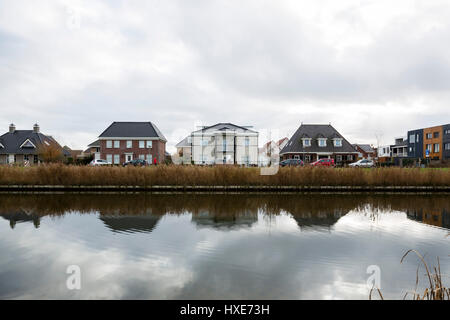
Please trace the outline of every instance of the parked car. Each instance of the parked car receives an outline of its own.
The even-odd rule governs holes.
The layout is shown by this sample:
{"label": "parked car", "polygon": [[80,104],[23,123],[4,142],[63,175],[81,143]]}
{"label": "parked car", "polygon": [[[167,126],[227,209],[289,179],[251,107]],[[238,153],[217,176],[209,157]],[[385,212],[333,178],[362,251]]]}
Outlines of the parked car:
{"label": "parked car", "polygon": [[328,159],[320,159],[316,161],[311,163],[312,166],[323,166],[334,167],[335,165],[334,159],[330,159],[332,158]]}
{"label": "parked car", "polygon": [[96,166],[108,165],[112,164],[107,161],[102,159],[96,159],[92,160],[89,164],[91,166]]}
{"label": "parked car", "polygon": [[287,166],[303,166],[304,164],[304,162],[300,159],[287,159],[282,161],[278,164],[282,167]]}
{"label": "parked car", "polygon": [[374,167],[375,165],[374,161],[365,159],[362,159],[357,161],[353,163],[351,163],[348,165],[351,167]]}
{"label": "parked car", "polygon": [[124,163],[123,162],[123,166],[130,166],[128,165],[137,166],[147,166],[148,164],[148,162],[146,160],[142,159],[133,159],[135,160],[128,161]]}

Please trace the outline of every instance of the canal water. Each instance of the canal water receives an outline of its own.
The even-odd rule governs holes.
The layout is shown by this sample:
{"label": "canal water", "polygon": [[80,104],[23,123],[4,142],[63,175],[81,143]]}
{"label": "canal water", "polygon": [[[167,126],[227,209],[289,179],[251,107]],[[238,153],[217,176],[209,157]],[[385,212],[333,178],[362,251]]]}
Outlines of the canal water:
{"label": "canal water", "polygon": [[[371,285],[378,284],[386,299],[402,299],[406,292],[414,290],[419,259],[412,253],[400,262],[406,250],[414,249],[423,254],[430,266],[436,265],[438,256],[444,284],[450,285],[450,195],[301,194],[143,194],[0,194],[0,299],[299,299],[368,299]],[[419,270],[419,292],[427,285],[422,266]]]}

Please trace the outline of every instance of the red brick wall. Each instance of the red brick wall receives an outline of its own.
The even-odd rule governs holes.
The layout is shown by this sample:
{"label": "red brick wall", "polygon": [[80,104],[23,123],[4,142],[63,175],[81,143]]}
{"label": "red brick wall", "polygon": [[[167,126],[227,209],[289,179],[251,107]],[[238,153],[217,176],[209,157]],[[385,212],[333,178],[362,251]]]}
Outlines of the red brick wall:
{"label": "red brick wall", "polygon": [[120,164],[125,163],[125,153],[133,153],[133,159],[137,159],[141,154],[145,155],[145,159],[147,160],[146,155],[151,154],[153,159],[157,159],[158,163],[163,162],[165,158],[165,142],[158,140],[152,140],[152,148],[139,148],[139,140],[132,140],[132,148],[126,148],[127,140],[120,140],[120,148],[114,148],[114,140],[112,140],[112,148],[106,148],[106,140],[100,140],[100,158],[106,160],[106,155],[111,153],[112,157],[112,161],[114,161],[114,155],[119,154],[120,156]]}

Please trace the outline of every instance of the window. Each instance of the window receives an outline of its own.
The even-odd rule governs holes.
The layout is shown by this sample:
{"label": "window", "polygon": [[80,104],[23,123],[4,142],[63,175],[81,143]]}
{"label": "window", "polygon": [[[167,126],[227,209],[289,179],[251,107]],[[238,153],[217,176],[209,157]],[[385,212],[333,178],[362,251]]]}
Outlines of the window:
{"label": "window", "polygon": [[409,147],[409,152],[413,152],[413,147]]}
{"label": "window", "polygon": [[152,148],[152,141],[148,140],[147,142],[146,140],[146,147],[148,148]]}
{"label": "window", "polygon": [[108,163],[112,163],[112,155],[111,154],[107,154],[106,156],[106,160]]}
{"label": "window", "polygon": [[114,164],[119,164],[120,162],[120,155],[119,154],[115,154],[114,157]]}
{"label": "window", "polygon": [[152,163],[152,155],[151,154],[147,154],[146,157],[147,162],[150,164]]}
{"label": "window", "polygon": [[353,159],[353,155],[347,155],[347,159],[348,161],[352,161]]}
{"label": "window", "polygon": [[208,140],[207,139],[203,139],[202,142],[202,146],[207,146],[208,144]]}
{"label": "window", "polygon": [[305,159],[306,162],[310,162],[311,158],[311,156],[309,155],[305,155],[304,159]]}
{"label": "window", "polygon": [[34,155],[33,157],[33,161],[36,165],[38,162],[38,155]]}
{"label": "window", "polygon": [[341,147],[342,145],[342,140],[340,139],[335,139],[334,142],[334,146],[337,147]]}
{"label": "window", "polygon": [[139,141],[139,148],[144,148],[145,146],[145,141]]}
{"label": "window", "polygon": [[140,158],[138,159],[145,160],[145,155],[144,154],[140,154],[139,157]]}
{"label": "window", "polygon": [[434,132],[433,135],[434,138],[438,138],[439,136],[439,132]]}
{"label": "window", "polygon": [[127,140],[126,143],[126,148],[130,149],[131,147],[132,149],[132,140]]}
{"label": "window", "polygon": [[112,148],[112,141],[111,140],[107,140],[106,143],[106,148]]}
{"label": "window", "polygon": [[245,146],[249,146],[250,145],[249,141],[250,143],[249,138],[250,137],[245,137]]}
{"label": "window", "polygon": [[24,161],[29,161],[29,155],[24,155]]}
{"label": "window", "polygon": [[298,155],[294,155],[294,159],[300,159],[300,156]]}
{"label": "window", "polygon": [[427,144],[426,147],[426,151],[427,149],[430,153],[432,150],[432,145],[431,144]]}
{"label": "window", "polygon": [[318,142],[319,147],[325,147],[326,145],[326,139],[322,138],[320,138],[319,137]]}
{"label": "window", "polygon": [[336,157],[336,161],[339,162],[343,161],[342,160],[342,155],[337,155]]}
{"label": "window", "polygon": [[444,147],[445,150],[450,150],[450,143],[446,143]]}
{"label": "window", "polygon": [[419,134],[417,134],[416,137],[416,141],[418,144],[419,140]]}
{"label": "window", "polygon": [[119,140],[115,140],[114,143],[114,148],[120,148],[120,141]]}
{"label": "window", "polygon": [[414,143],[415,141],[415,135],[413,134],[411,135],[410,136],[409,141],[410,143]]}
{"label": "window", "polygon": [[303,139],[303,147],[310,147],[311,145],[311,139]]}
{"label": "window", "polygon": [[249,156],[242,156],[242,163],[248,165],[249,163]]}
{"label": "window", "polygon": [[227,143],[226,139],[223,139],[222,143],[223,151],[226,151],[227,149]]}
{"label": "window", "polygon": [[439,144],[434,144],[434,152],[437,153],[438,153],[440,148],[438,147],[440,147]]}
{"label": "window", "polygon": [[446,129],[445,131],[444,129],[444,134],[450,134],[450,129]]}
{"label": "window", "polygon": [[432,139],[432,133],[427,133],[426,136],[427,139]]}

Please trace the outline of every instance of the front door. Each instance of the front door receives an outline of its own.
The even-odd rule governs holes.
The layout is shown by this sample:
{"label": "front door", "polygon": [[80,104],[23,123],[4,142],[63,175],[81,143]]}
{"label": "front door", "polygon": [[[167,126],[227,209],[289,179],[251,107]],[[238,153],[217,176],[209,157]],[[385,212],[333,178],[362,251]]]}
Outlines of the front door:
{"label": "front door", "polygon": [[125,157],[126,162],[134,160],[133,159],[133,155],[131,154],[126,154]]}

